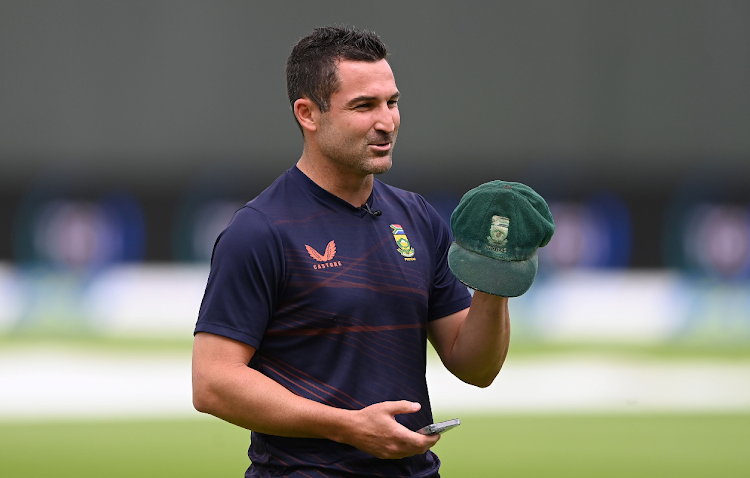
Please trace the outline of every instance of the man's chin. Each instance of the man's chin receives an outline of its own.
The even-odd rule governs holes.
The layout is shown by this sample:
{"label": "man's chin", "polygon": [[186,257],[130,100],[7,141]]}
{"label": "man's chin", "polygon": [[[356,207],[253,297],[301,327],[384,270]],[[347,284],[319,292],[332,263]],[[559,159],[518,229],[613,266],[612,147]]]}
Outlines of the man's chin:
{"label": "man's chin", "polygon": [[390,155],[391,154],[381,157],[371,159],[368,169],[369,174],[382,174],[390,170],[392,163],[392,159]]}

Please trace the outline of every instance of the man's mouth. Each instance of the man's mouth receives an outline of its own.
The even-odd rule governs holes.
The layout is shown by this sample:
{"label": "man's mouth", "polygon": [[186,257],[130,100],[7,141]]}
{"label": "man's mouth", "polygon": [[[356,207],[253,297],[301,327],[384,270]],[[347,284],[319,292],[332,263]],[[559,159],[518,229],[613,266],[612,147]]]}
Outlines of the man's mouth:
{"label": "man's mouth", "polygon": [[390,150],[391,145],[390,141],[385,143],[379,143],[369,144],[369,146],[377,150],[384,151]]}

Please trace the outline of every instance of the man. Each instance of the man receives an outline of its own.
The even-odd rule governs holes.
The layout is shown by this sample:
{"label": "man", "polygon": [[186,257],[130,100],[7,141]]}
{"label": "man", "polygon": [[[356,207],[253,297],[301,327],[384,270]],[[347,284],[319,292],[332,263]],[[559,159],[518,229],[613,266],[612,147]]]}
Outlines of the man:
{"label": "man", "polygon": [[287,85],[293,112],[304,137],[304,149],[298,162],[255,199],[239,210],[216,244],[208,283],[196,328],[193,358],[193,398],[196,409],[253,431],[247,477],[438,476],[439,460],[429,449],[441,438],[414,432],[433,421],[425,381],[427,337],[448,369],[463,381],[485,388],[494,380],[506,356],[509,340],[507,298],[476,292],[473,297],[448,269],[446,255],[452,240],[447,226],[421,196],[384,185],[373,176],[389,170],[400,121],[398,106],[399,95],[383,44],[374,33],[347,28],[319,28],[295,45],[287,63]]}

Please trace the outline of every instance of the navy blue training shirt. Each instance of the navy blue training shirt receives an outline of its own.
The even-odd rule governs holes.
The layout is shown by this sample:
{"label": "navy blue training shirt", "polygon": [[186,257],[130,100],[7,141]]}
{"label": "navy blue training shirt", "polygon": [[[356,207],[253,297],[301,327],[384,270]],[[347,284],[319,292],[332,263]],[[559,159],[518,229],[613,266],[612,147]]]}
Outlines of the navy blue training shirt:
{"label": "navy blue training shirt", "polygon": [[[398,421],[413,431],[433,422],[425,378],[428,322],[468,308],[471,298],[465,286],[458,282],[447,267],[447,252],[452,240],[448,226],[421,196],[392,187],[376,180],[368,206],[383,213],[376,217],[320,188],[295,166],[278,178],[272,185],[239,211],[216,242],[208,283],[195,330],[225,336],[258,349],[249,365],[302,397],[340,408],[357,410],[382,401],[407,400],[422,404],[420,412],[396,416]],[[252,462],[246,477],[277,476],[323,477],[334,476],[437,476],[439,461],[432,452],[397,460],[380,460],[353,447],[323,439],[287,438],[253,432],[249,455]]]}

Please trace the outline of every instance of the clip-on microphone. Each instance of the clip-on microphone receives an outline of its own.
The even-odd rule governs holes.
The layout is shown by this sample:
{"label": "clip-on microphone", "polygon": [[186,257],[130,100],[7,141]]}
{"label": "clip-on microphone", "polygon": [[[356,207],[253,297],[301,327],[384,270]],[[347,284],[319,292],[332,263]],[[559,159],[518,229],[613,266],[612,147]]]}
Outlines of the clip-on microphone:
{"label": "clip-on microphone", "polygon": [[374,217],[381,216],[383,211],[379,210],[372,210],[366,202],[362,207],[363,208],[367,211],[367,213]]}

